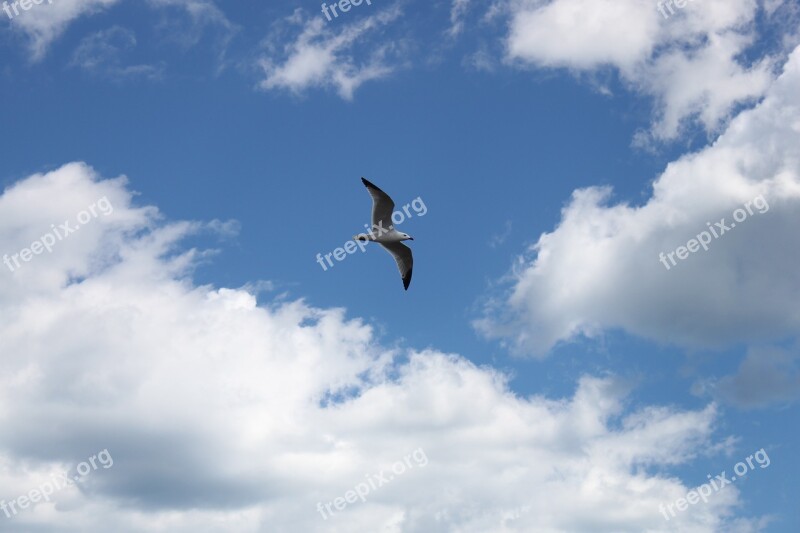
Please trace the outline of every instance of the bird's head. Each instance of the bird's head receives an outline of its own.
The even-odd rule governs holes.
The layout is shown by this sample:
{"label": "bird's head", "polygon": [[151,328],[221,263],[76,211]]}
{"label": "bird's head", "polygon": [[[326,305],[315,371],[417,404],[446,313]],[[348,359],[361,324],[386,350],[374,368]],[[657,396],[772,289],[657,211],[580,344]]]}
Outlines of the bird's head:
{"label": "bird's head", "polygon": [[401,233],[403,240],[413,240],[415,239],[411,236],[405,233]]}

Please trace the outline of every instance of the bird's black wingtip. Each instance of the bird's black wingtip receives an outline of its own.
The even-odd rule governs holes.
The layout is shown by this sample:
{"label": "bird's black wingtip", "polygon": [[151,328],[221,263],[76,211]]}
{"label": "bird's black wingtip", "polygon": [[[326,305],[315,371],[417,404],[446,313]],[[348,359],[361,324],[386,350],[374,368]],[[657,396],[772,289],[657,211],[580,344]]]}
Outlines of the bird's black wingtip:
{"label": "bird's black wingtip", "polygon": [[405,277],[403,277],[404,290],[405,289],[407,291],[410,284],[412,275],[412,270],[414,269],[410,269],[407,273]]}
{"label": "bird's black wingtip", "polygon": [[369,189],[377,192],[388,197],[388,195],[380,188],[365,178],[363,176],[361,179],[363,184]]}

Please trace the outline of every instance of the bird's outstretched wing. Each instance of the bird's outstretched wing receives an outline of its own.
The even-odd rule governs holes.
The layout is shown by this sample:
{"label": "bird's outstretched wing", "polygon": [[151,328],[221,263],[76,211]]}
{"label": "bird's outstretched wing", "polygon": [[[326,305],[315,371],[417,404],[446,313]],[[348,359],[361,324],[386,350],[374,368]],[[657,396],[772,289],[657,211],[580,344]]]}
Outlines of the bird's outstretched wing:
{"label": "bird's outstretched wing", "polygon": [[362,177],[362,182],[366,187],[373,200],[372,217],[371,221],[373,228],[386,231],[390,230],[394,226],[391,219],[395,204],[389,196],[379,188],[366,179]]}
{"label": "bird's outstretched wing", "polygon": [[409,287],[412,275],[413,263],[413,257],[411,249],[400,242],[394,242],[390,243],[378,243],[393,256],[396,262],[402,278],[405,291]]}

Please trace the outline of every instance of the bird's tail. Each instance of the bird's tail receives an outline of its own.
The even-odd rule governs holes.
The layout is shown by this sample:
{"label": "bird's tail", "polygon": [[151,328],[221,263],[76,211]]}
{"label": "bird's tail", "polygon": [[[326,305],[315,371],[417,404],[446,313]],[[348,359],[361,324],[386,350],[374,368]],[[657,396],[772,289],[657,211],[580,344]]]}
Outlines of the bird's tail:
{"label": "bird's tail", "polygon": [[353,240],[358,241],[367,242],[371,240],[369,235],[367,234],[358,234],[354,236],[353,235]]}

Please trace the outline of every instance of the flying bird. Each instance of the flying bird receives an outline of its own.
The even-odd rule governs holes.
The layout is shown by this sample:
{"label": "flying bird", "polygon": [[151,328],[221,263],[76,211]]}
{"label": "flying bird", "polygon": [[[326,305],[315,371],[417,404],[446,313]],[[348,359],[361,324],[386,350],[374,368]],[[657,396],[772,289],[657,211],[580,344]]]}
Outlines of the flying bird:
{"label": "flying bird", "polygon": [[405,290],[409,287],[412,275],[413,260],[412,251],[402,241],[415,239],[408,234],[395,230],[392,220],[392,216],[395,204],[387,194],[362,176],[361,180],[366,187],[373,201],[371,221],[372,227],[369,233],[354,235],[354,241],[373,241],[379,244],[392,255],[398,266]]}

